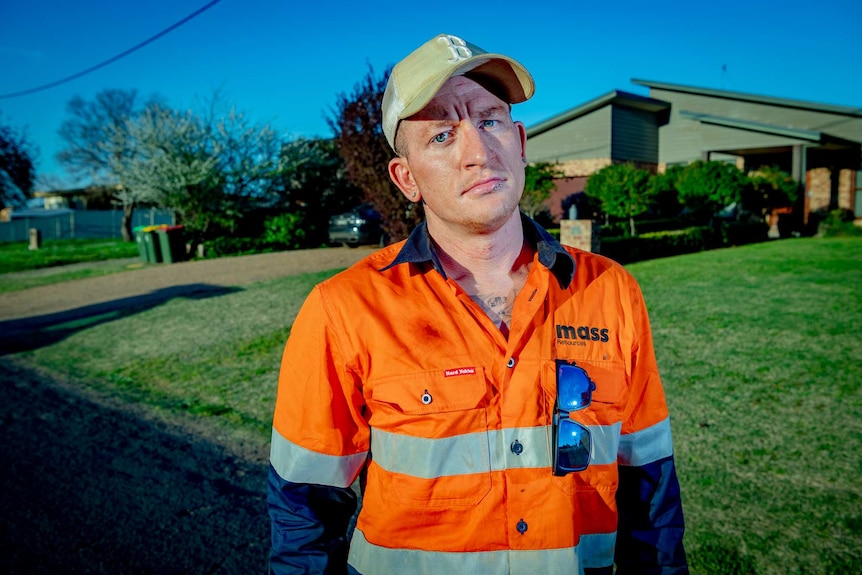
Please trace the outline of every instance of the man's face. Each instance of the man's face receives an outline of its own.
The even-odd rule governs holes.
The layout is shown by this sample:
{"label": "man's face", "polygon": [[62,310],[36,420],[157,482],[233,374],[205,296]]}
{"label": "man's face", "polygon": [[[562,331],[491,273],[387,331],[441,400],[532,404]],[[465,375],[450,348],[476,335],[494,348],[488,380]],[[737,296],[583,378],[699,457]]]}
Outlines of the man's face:
{"label": "man's face", "polygon": [[498,230],[516,211],[524,187],[524,160],[526,133],[522,124],[511,119],[509,105],[474,81],[462,76],[455,76],[447,81],[431,102],[422,111],[399,123],[398,134],[399,149],[403,155],[392,160],[389,166],[390,176],[410,201],[424,200],[426,217],[430,226],[449,226],[473,233],[488,233]]}

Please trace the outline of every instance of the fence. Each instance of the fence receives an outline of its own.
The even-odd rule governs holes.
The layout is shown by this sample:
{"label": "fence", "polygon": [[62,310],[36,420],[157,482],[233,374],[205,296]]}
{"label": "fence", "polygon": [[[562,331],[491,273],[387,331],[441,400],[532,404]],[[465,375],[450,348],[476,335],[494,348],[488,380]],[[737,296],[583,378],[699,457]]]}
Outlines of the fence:
{"label": "fence", "polygon": [[[43,240],[62,239],[85,239],[122,238],[122,210],[79,210],[77,211],[65,211],[56,215],[44,215],[14,219],[8,222],[0,222],[0,242],[10,242],[29,241],[29,230],[34,227],[40,231]],[[133,212],[132,226],[165,224],[172,225],[176,223],[172,213],[153,209],[140,209]]]}

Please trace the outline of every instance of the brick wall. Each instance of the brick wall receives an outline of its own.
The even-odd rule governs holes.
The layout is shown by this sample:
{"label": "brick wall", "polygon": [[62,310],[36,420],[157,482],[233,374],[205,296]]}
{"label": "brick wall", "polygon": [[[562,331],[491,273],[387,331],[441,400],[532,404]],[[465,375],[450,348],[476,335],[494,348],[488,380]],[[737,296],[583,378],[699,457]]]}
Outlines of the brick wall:
{"label": "brick wall", "polygon": [[612,163],[610,158],[594,158],[596,159],[572,160],[565,161],[560,163],[560,167],[567,177],[571,177],[588,176],[609,165]]}
{"label": "brick wall", "polygon": [[839,176],[838,203],[840,208],[854,210],[855,181],[855,171],[848,169],[841,169]]}
{"label": "brick wall", "polygon": [[808,170],[806,187],[808,194],[808,211],[815,211],[821,209],[826,209],[829,207],[831,192],[831,173],[829,169],[825,167]]}

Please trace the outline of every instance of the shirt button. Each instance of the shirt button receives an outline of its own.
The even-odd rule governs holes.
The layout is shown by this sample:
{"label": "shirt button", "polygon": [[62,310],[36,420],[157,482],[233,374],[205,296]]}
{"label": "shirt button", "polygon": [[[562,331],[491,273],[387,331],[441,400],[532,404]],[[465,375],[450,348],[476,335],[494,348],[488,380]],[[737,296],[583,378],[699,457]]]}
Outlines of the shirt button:
{"label": "shirt button", "polygon": [[523,451],[523,445],[517,440],[516,440],[511,444],[510,448],[512,452],[516,455],[520,455]]}
{"label": "shirt button", "polygon": [[515,360],[513,357],[508,359],[507,366],[509,368],[513,368],[515,365]]}
{"label": "shirt button", "polygon": [[523,534],[527,531],[528,527],[527,523],[522,519],[517,523],[516,528],[519,533]]}

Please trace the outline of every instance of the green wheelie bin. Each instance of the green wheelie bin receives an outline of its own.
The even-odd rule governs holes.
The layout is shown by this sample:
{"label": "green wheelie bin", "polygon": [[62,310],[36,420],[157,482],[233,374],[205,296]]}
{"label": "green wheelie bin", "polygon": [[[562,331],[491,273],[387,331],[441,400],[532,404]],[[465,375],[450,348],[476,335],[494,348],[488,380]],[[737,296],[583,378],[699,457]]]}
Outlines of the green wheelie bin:
{"label": "green wheelie bin", "polygon": [[179,225],[173,226],[160,226],[156,231],[163,263],[171,263],[183,261],[185,258],[185,245],[183,235],[183,226]]}

